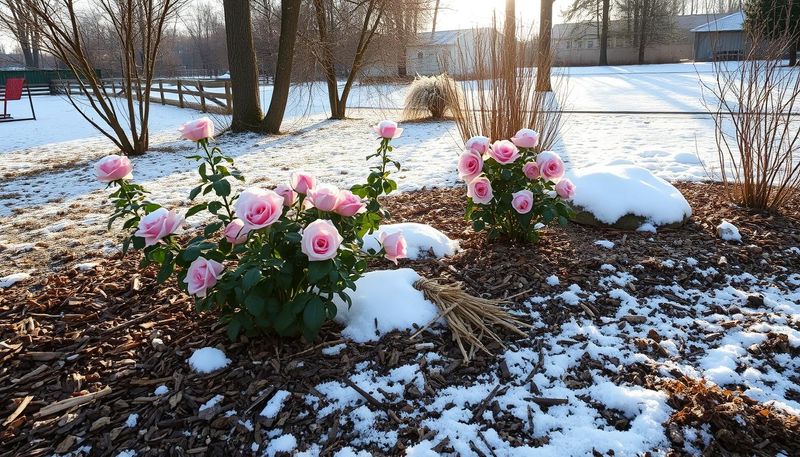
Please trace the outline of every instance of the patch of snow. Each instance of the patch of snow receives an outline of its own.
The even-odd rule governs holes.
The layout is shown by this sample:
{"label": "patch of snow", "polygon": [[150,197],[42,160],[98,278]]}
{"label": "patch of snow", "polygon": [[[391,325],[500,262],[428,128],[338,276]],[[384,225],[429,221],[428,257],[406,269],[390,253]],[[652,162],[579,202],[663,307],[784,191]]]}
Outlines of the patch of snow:
{"label": "patch of snow", "polygon": [[0,288],[8,288],[17,283],[18,282],[24,281],[31,278],[31,274],[19,272],[21,273],[16,273],[5,276],[0,278]]}
{"label": "patch of snow", "polygon": [[560,284],[559,278],[556,275],[552,275],[546,278],[546,280],[547,284],[554,287]]}
{"label": "patch of snow", "polygon": [[568,175],[577,188],[572,203],[588,211],[603,223],[612,224],[625,215],[631,214],[643,217],[646,221],[655,226],[680,222],[691,215],[691,209],[687,201],[677,189],[665,180],[656,176],[648,169],[634,165],[630,161],[618,160],[607,164],[575,169]]}
{"label": "patch of snow", "polygon": [[284,403],[286,399],[290,397],[291,393],[285,390],[278,390],[266,404],[262,410],[260,415],[265,417],[269,419],[276,417],[279,413],[282,408]]}
{"label": "patch of snow", "polygon": [[396,330],[406,330],[418,326],[424,326],[438,316],[437,306],[425,299],[424,294],[413,286],[421,277],[411,269],[405,268],[396,270],[381,270],[369,272],[356,281],[356,291],[348,291],[352,300],[352,306],[348,308],[347,304],[337,297],[333,297],[337,308],[336,321],[345,326],[341,335],[357,342],[375,341],[383,334]]}
{"label": "patch of snow", "polygon": [[134,450],[126,449],[121,451],[115,456],[118,457],[136,457],[138,453]]}
{"label": "patch of snow", "polygon": [[642,232],[658,233],[656,227],[652,224],[648,222],[643,224],[639,227],[638,226],[637,231]]}
{"label": "patch of snow", "polygon": [[425,256],[431,251],[436,258],[454,255],[459,249],[459,245],[458,241],[451,240],[443,233],[435,228],[425,224],[407,222],[402,223],[382,225],[375,232],[364,237],[364,242],[363,249],[378,251],[381,247],[379,243],[380,237],[383,233],[392,234],[390,233],[402,232],[407,244],[407,253],[409,259],[415,260]]}
{"label": "patch of snow", "polygon": [[96,262],[87,262],[85,263],[80,263],[75,265],[75,268],[81,271],[87,271],[96,268],[97,264]]}
{"label": "patch of snow", "polygon": [[226,367],[230,364],[231,360],[226,357],[224,352],[214,347],[205,347],[200,349],[195,350],[192,355],[188,360],[190,367],[197,372],[207,374]]}
{"label": "patch of snow", "polygon": [[612,249],[615,247],[615,243],[612,242],[608,240],[598,240],[593,243],[596,245],[603,247],[607,249]]}
{"label": "patch of snow", "polygon": [[274,457],[278,452],[289,453],[297,448],[297,441],[293,434],[284,434],[269,441],[269,442],[265,450],[265,455],[269,457]]}
{"label": "patch of snow", "polygon": [[737,227],[731,223],[723,219],[723,222],[716,227],[717,233],[720,238],[726,241],[742,242],[742,238],[740,233]]}
{"label": "patch of snow", "polygon": [[165,385],[162,385],[157,387],[154,391],[154,395],[161,396],[166,394],[169,392],[169,388]]}
{"label": "patch of snow", "polygon": [[203,411],[211,408],[215,406],[219,403],[224,399],[224,395],[217,394],[200,406],[198,411]]}
{"label": "patch of snow", "polygon": [[138,422],[138,419],[139,415],[135,413],[130,413],[125,423],[126,427],[131,428],[135,428]]}
{"label": "patch of snow", "polygon": [[347,347],[345,343],[341,343],[333,346],[326,347],[321,350],[322,354],[329,356],[333,356],[337,355],[343,350]]}

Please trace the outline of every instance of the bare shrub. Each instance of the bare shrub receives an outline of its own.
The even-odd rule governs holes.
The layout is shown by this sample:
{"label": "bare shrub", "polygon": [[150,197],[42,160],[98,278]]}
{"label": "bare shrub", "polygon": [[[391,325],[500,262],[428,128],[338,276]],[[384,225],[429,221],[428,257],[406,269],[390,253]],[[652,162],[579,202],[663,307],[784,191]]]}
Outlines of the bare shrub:
{"label": "bare shrub", "polygon": [[[562,117],[561,105],[565,91],[565,80],[554,74],[551,81],[552,91],[536,91],[537,67],[550,73],[553,55],[539,57],[528,39],[514,46],[515,52],[509,52],[500,33],[474,33],[471,41],[459,41],[456,68],[459,75],[470,75],[468,80],[460,81],[458,85],[463,93],[460,104],[453,114],[461,136],[465,140],[475,135],[484,135],[493,138],[511,138],[520,128],[530,128],[540,133],[539,150],[550,149],[558,139]],[[526,62],[529,56],[535,56],[533,65],[517,66],[517,61]]]}
{"label": "bare shrub", "polygon": [[422,118],[429,115],[435,119],[442,119],[448,112],[452,113],[457,110],[461,97],[461,91],[454,80],[446,74],[441,74],[434,76],[417,76],[410,86],[404,102],[403,118],[407,120]]}
{"label": "bare shrub", "polygon": [[800,69],[786,68],[783,60],[790,42],[782,39],[765,40],[765,30],[756,25],[747,31],[748,48],[742,62],[718,61],[714,63],[715,77],[711,83],[705,83],[705,102],[715,121],[715,134],[720,170],[720,177],[731,200],[739,204],[755,209],[778,210],[797,192],[800,185],[800,113]]}

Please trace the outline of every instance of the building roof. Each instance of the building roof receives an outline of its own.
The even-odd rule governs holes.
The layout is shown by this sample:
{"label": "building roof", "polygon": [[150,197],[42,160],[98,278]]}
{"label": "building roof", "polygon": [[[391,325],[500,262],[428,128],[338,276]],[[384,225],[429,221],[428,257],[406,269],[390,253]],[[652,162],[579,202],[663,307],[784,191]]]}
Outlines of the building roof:
{"label": "building roof", "polygon": [[743,11],[739,11],[732,14],[702,25],[691,30],[691,32],[700,33],[727,31],[741,31],[743,28],[745,17]]}
{"label": "building roof", "polygon": [[458,40],[464,36],[476,32],[483,33],[491,29],[489,28],[481,28],[477,29],[473,28],[450,30],[437,31],[433,33],[425,32],[418,33],[414,44],[420,46],[444,46],[457,44]]}

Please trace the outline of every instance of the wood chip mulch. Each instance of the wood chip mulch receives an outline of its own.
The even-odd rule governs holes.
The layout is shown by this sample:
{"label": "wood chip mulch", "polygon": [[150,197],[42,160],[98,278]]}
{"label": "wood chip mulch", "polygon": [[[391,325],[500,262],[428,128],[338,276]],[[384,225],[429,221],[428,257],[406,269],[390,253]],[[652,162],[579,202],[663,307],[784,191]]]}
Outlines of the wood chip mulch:
{"label": "wood chip mulch", "polygon": [[[331,380],[352,384],[348,375],[362,362],[374,362],[383,373],[408,363],[418,363],[425,378],[425,390],[406,385],[405,398],[425,398],[446,387],[462,385],[497,365],[497,358],[479,354],[473,362],[465,365],[447,332],[427,333],[410,342],[406,333],[393,333],[369,344],[349,344],[335,356],[324,355],[323,349],[344,343],[336,324],[326,324],[318,341],[281,340],[268,336],[231,343],[213,315],[194,313],[191,300],[172,283],[157,287],[153,270],[138,271],[136,255],[106,259],[88,271],[67,268],[0,291],[0,456],[37,456],[80,451],[90,455],[115,455],[128,448],[140,455],[252,455],[251,449],[265,450],[265,430],[278,427],[297,436],[300,451],[319,444],[322,455],[330,455],[357,436],[352,427],[340,425],[337,412],[321,418],[309,409],[307,397],[322,397],[314,387]],[[588,289],[601,278],[600,265],[645,266],[635,274],[639,281],[628,286],[633,295],[653,293],[660,280],[662,259],[688,257],[714,264],[723,275],[730,267],[765,276],[800,271],[800,256],[781,255],[788,247],[800,245],[800,201],[792,202],[781,216],[744,210],[726,202],[718,184],[677,184],[695,211],[692,220],[683,228],[650,234],[575,226],[546,228],[538,246],[517,246],[487,242],[463,220],[464,189],[420,191],[386,199],[395,222],[411,221],[429,224],[460,241],[463,251],[450,258],[400,262],[400,267],[411,267],[426,277],[462,281],[470,293],[489,298],[507,298],[518,304],[530,296],[553,293],[544,279],[555,273],[565,282]],[[800,450],[796,417],[784,415],[735,393],[684,379],[653,385],[652,370],[638,365],[635,370],[616,374],[628,382],[668,392],[675,413],[667,425],[675,456],[682,454],[682,425],[710,422],[713,430],[712,455],[769,454],[770,449]],[[402,456],[404,448],[436,434],[416,421],[398,417],[404,402],[388,406],[365,393],[365,401],[387,413],[399,443],[389,454]],[[594,319],[614,315],[621,303],[608,297],[582,309],[550,308],[541,316],[548,328],[556,328],[577,314]],[[191,372],[186,361],[194,349],[208,346],[220,347],[233,362],[226,368],[210,375]],[[513,444],[542,445],[546,438],[533,438],[518,418],[495,411],[501,422],[501,438]],[[722,243],[713,232],[723,218],[738,226],[746,241],[741,244]],[[278,389],[292,392],[278,416],[270,419],[258,414]],[[590,369],[603,369],[596,360],[589,360],[567,380],[579,386],[591,381]],[[441,355],[441,370],[430,370],[418,355],[428,349]],[[225,396],[219,404],[200,412],[198,408],[216,394]],[[541,348],[541,327],[524,344]],[[593,244],[604,237],[618,244],[612,251]],[[765,353],[788,350],[778,342],[760,347]],[[497,409],[489,397],[474,413],[480,422],[482,409]],[[603,414],[625,427],[624,419],[610,409]],[[720,278],[712,275],[702,280],[711,288]],[[162,384],[170,390],[164,396],[153,393]],[[132,414],[138,415],[135,427],[125,426]],[[447,443],[439,443],[437,451],[453,451]],[[558,404],[559,399],[544,399],[542,405]],[[687,273],[680,283],[698,280]],[[509,375],[500,365],[498,378]],[[376,448],[368,450],[377,455],[386,453]],[[735,421],[742,421],[748,426],[736,427]]]}

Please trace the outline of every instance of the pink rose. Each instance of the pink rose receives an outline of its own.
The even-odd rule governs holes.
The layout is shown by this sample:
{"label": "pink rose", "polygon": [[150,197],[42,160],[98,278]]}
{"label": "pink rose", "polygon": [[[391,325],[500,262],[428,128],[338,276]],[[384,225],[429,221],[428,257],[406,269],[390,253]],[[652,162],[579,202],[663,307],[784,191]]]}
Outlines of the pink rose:
{"label": "pink rose", "polygon": [[376,134],[385,139],[394,139],[400,137],[404,129],[402,128],[398,128],[397,123],[389,120],[384,120],[375,126],[373,126],[373,130]]}
{"label": "pink rose", "polygon": [[145,239],[145,245],[150,246],[156,244],[163,238],[174,233],[180,226],[184,219],[173,211],[169,211],[164,208],[159,208],[141,218],[138,229],[134,235]]}
{"label": "pink rose", "polygon": [[380,241],[385,252],[385,258],[397,264],[397,259],[407,258],[407,243],[401,231],[397,232],[391,233],[382,232],[380,236]]}
{"label": "pink rose", "polygon": [[237,217],[243,221],[245,227],[248,231],[260,229],[273,224],[279,219],[282,213],[284,198],[271,190],[256,188],[249,188],[241,193],[235,205],[235,213]]}
{"label": "pink rose", "polygon": [[550,151],[543,151],[537,155],[536,162],[539,168],[540,173],[542,177],[551,181],[556,181],[564,175],[565,167],[563,162],[559,156],[555,153]]}
{"label": "pink rose", "polygon": [[533,193],[527,189],[512,193],[512,207],[520,214],[526,214],[532,210],[533,204]]}
{"label": "pink rose", "polygon": [[488,153],[493,158],[500,164],[509,164],[514,162],[519,156],[518,148],[511,142],[507,140],[501,140],[494,143]]}
{"label": "pink rose", "polygon": [[483,168],[483,160],[481,155],[475,151],[471,150],[468,150],[460,155],[458,166],[459,177],[463,179],[466,183],[470,181],[481,173]]}
{"label": "pink rose", "polygon": [[309,191],[309,200],[315,208],[325,212],[330,212],[335,210],[339,203],[340,191],[337,187],[329,184],[322,184]]}
{"label": "pink rose", "polygon": [[94,168],[97,179],[101,182],[107,183],[122,179],[132,179],[132,165],[128,157],[112,154],[103,158],[96,163]]}
{"label": "pink rose", "polygon": [[490,203],[493,197],[493,191],[490,180],[484,176],[479,176],[470,181],[467,187],[467,196],[472,198],[473,202],[481,204],[486,204]]}
{"label": "pink rose", "polygon": [[307,173],[303,172],[296,172],[291,175],[291,188],[298,193],[303,194],[307,194],[309,190],[313,189],[316,185],[316,179],[311,175]]}
{"label": "pink rose", "polygon": [[334,225],[330,220],[318,219],[308,225],[302,232],[301,251],[306,254],[310,261],[321,261],[331,259],[335,257],[343,239]]}
{"label": "pink rose", "polygon": [[518,131],[515,136],[510,139],[517,147],[524,148],[535,148],[538,144],[539,138],[539,134],[534,130],[525,128]]}
{"label": "pink rose", "polygon": [[205,139],[212,139],[214,134],[214,123],[207,117],[202,117],[202,118],[191,121],[184,124],[179,128],[182,137],[185,139],[196,142]]}
{"label": "pink rose", "polygon": [[539,178],[540,174],[539,167],[536,162],[527,162],[522,169],[524,174],[528,179],[533,180]]}
{"label": "pink rose", "polygon": [[340,215],[346,217],[351,217],[359,213],[364,211],[366,206],[362,199],[351,192],[347,190],[342,190],[339,196],[339,203],[335,209],[335,212]]}
{"label": "pink rose", "polygon": [[478,135],[472,137],[465,143],[465,147],[467,150],[475,152],[482,156],[487,153],[488,149],[489,149],[490,141],[488,137]]}
{"label": "pink rose", "polygon": [[246,242],[248,232],[243,221],[237,218],[228,223],[224,231],[224,235],[226,239],[230,244],[235,245],[241,244]]}
{"label": "pink rose", "polygon": [[187,284],[189,294],[199,297],[205,297],[208,289],[212,288],[216,283],[221,274],[223,268],[222,264],[213,260],[209,260],[202,257],[199,257],[190,264],[185,278],[183,282]]}
{"label": "pink rose", "polygon": [[289,185],[283,184],[277,185],[274,191],[279,195],[281,195],[284,199],[284,206],[291,207],[295,202],[297,195]]}
{"label": "pink rose", "polygon": [[558,195],[563,199],[568,200],[573,198],[575,193],[575,186],[570,180],[565,178],[559,181],[555,186],[555,190]]}

